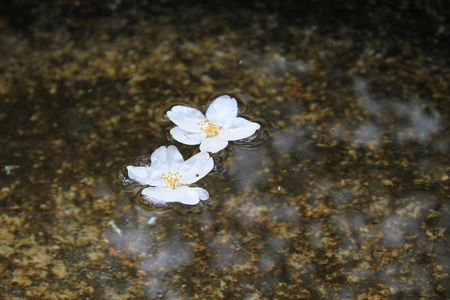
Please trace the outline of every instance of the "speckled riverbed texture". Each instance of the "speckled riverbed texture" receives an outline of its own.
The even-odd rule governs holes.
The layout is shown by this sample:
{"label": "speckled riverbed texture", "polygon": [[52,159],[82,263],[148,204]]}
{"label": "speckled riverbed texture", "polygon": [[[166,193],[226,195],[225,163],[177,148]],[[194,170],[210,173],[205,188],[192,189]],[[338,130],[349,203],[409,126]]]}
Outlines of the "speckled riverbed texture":
{"label": "speckled riverbed texture", "polygon": [[[320,1],[313,6],[287,1],[284,6],[255,1],[230,4],[188,7],[167,2],[111,1],[93,5],[90,1],[22,1],[0,4],[0,138],[0,299],[427,299],[450,298],[449,208],[450,153],[449,108],[448,8],[443,1],[404,1],[400,6],[381,3],[359,7],[354,1]],[[266,141],[255,149],[234,145],[227,149],[222,170],[207,176],[198,184],[209,191],[211,199],[197,206],[142,207],[133,192],[124,188],[117,178],[120,169],[163,145],[176,144],[186,158],[196,150],[168,139],[168,130],[173,126],[164,115],[175,103],[203,108],[218,94],[242,95],[250,101],[249,119],[270,121],[274,129],[263,132]]]}

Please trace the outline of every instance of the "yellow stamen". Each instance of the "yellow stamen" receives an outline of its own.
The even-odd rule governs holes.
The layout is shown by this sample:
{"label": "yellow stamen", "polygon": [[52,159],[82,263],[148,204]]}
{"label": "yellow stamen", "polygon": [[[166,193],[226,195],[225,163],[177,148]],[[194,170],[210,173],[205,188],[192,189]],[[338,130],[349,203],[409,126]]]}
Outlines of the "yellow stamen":
{"label": "yellow stamen", "polygon": [[175,188],[179,182],[182,176],[179,172],[174,173],[170,172],[168,172],[168,175],[162,174],[161,178],[167,183],[167,185],[173,188]]}
{"label": "yellow stamen", "polygon": [[205,132],[208,138],[209,137],[214,136],[218,134],[220,127],[212,123],[208,120],[204,121],[202,121],[197,124],[200,126],[200,130]]}

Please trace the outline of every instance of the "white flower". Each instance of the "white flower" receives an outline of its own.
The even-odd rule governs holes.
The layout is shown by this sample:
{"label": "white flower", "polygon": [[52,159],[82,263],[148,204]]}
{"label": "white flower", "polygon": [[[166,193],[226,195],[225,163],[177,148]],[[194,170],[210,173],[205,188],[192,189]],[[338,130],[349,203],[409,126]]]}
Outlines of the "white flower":
{"label": "white flower", "polygon": [[197,187],[190,187],[191,184],[196,182],[208,174],[212,169],[214,165],[213,160],[207,152],[201,152],[184,161],[183,157],[175,146],[170,146],[166,147],[162,146],[153,152],[151,156],[151,165],[138,167],[131,166],[127,166],[128,174],[129,178],[142,184],[150,186],[142,190],[142,194],[151,202],[161,204],[171,202],[179,202],[184,204],[195,205],[201,200],[207,200],[210,196],[205,189]]}
{"label": "white flower", "polygon": [[181,143],[189,145],[195,145],[200,144],[200,150],[214,153],[223,149],[227,146],[229,141],[239,140],[253,135],[260,127],[259,123],[252,122],[237,116],[238,112],[237,101],[226,94],[215,99],[206,111],[206,117],[203,113],[196,109],[184,106],[174,106],[167,114],[170,120],[178,126],[169,130],[174,139]]}

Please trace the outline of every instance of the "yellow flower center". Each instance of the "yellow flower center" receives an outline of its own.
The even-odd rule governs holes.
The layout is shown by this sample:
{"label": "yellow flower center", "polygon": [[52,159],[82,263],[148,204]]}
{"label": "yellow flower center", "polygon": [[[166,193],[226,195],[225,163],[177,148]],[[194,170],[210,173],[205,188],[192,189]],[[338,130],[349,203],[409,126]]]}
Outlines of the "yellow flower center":
{"label": "yellow flower center", "polygon": [[162,174],[161,178],[165,181],[167,185],[173,188],[175,188],[179,182],[182,176],[179,172],[174,173],[170,172],[168,172],[168,175]]}
{"label": "yellow flower center", "polygon": [[217,135],[219,131],[220,127],[212,123],[208,120],[204,121],[202,121],[197,124],[201,127],[199,128],[206,133],[207,137],[211,137]]}

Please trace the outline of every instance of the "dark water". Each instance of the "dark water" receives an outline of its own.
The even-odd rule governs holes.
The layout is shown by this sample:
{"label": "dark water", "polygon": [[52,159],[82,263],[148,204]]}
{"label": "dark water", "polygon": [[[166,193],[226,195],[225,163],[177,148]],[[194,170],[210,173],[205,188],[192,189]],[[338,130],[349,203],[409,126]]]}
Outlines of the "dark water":
{"label": "dark water", "polygon": [[[450,256],[449,251],[449,132],[448,11],[442,2],[404,2],[399,8],[384,4],[359,6],[350,0],[338,5],[324,0],[313,5],[248,2],[214,5],[171,5],[166,2],[54,2],[15,1],[0,5],[0,166],[0,296],[7,299],[449,299]],[[216,157],[217,167],[197,184],[209,191],[210,199],[194,207],[177,203],[161,206],[144,204],[136,186],[126,180],[125,166],[146,160],[159,146],[175,144],[186,159],[196,150],[172,140],[167,132],[173,125],[164,114],[177,103],[205,110],[211,100],[224,93],[237,96],[242,114],[264,125],[262,130],[249,140],[232,144]]]}

